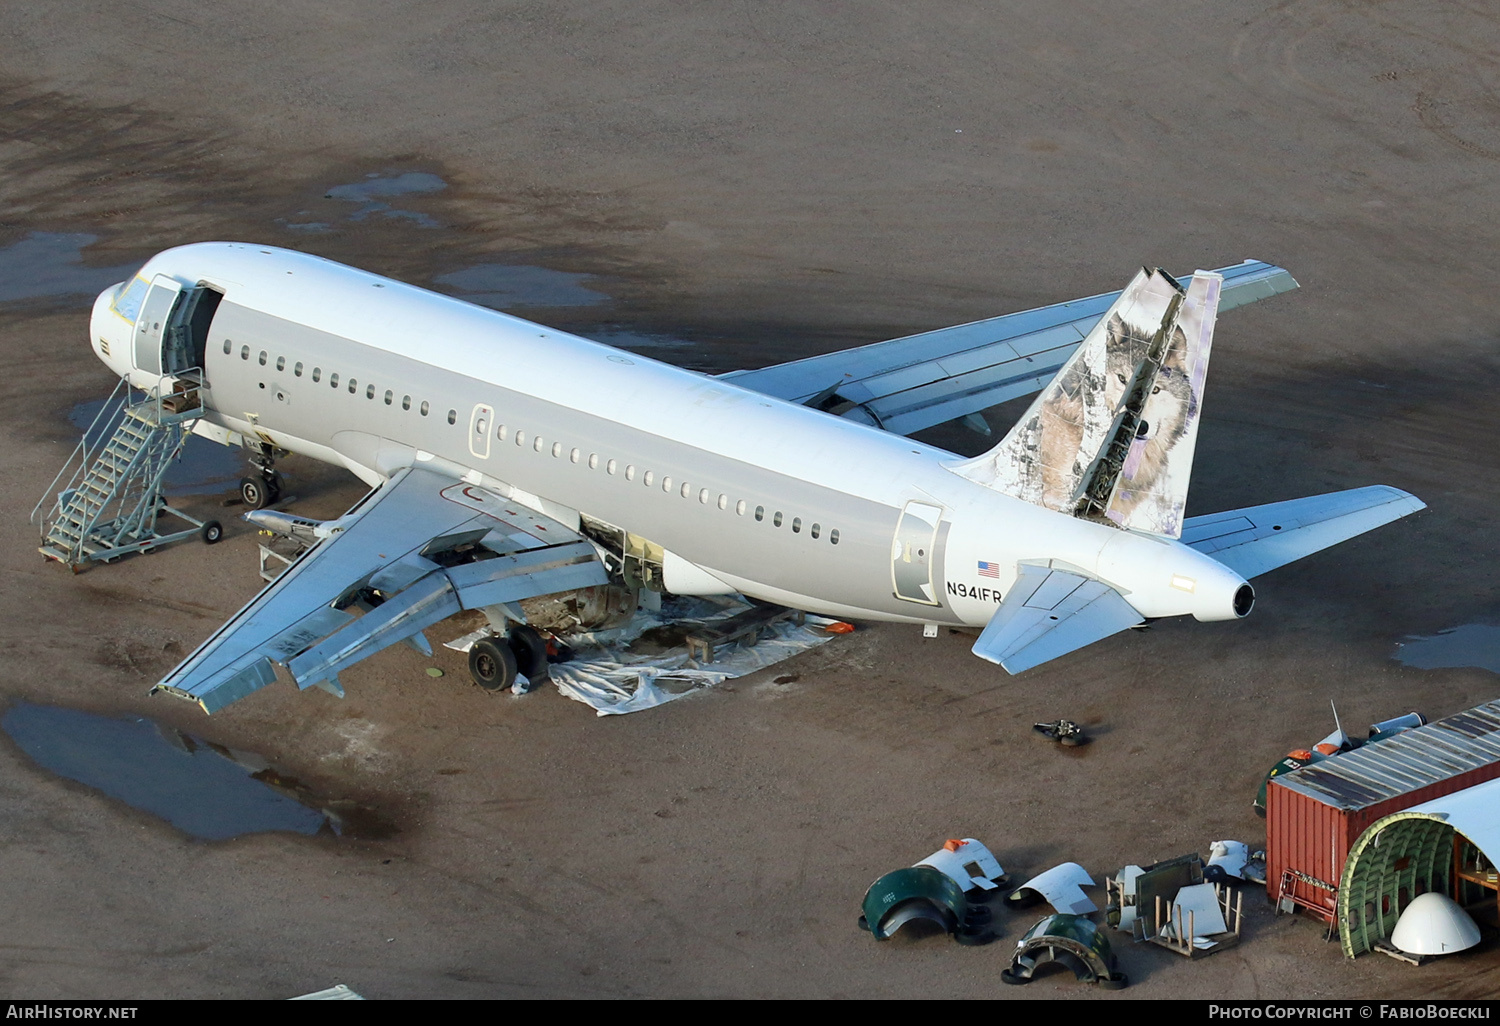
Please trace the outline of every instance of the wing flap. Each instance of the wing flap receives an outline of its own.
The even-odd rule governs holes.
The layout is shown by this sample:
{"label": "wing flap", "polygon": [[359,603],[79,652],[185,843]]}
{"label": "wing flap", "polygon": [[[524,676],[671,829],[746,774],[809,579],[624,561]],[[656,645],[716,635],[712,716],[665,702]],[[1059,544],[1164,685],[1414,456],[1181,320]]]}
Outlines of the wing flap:
{"label": "wing flap", "polygon": [[[1048,383],[1121,293],[1115,292],[964,324],[749,371],[734,371],[722,376],[743,387],[875,424],[895,433],[908,434],[1038,391]],[[1285,269],[1258,261],[1251,260],[1217,271],[1225,278],[1219,309],[1223,311],[1297,288],[1297,283]]]}
{"label": "wing flap", "polygon": [[1388,486],[1372,486],[1190,518],[1185,522],[1181,540],[1250,579],[1425,508],[1426,504],[1407,492]]}
{"label": "wing flap", "polygon": [[1041,566],[1023,565],[1013,588],[1000,605],[972,649],[973,653],[1016,674],[1088,645],[1142,622],[1140,614],[1113,588],[1103,582],[1077,573]]}

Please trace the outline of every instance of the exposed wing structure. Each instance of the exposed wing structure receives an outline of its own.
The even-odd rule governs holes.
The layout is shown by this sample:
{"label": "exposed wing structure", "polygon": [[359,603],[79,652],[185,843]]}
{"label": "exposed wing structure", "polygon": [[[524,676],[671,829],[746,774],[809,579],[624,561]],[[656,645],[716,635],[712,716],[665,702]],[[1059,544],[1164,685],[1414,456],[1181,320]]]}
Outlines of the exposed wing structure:
{"label": "exposed wing structure", "polygon": [[[872,424],[897,434],[909,434],[1041,390],[1054,376],[1121,294],[1113,292],[749,371],[734,371],[723,376],[740,386]],[[1299,287],[1287,270],[1257,260],[1217,270],[1224,278],[1218,309],[1222,312]]]}
{"label": "exposed wing structure", "polygon": [[607,583],[607,574],[592,545],[565,525],[481,489],[418,467],[402,471],[357,506],[341,531],[306,552],[154,688],[195,701],[209,714],[276,680],[273,663],[285,664],[300,688],[317,685],[341,695],[336,675],[352,664],[396,642],[409,640],[426,650],[420,631],[461,610],[501,605],[544,594]]}
{"label": "exposed wing structure", "polygon": [[1426,504],[1407,492],[1388,486],[1372,486],[1190,518],[1185,522],[1181,540],[1249,579],[1425,508]]}
{"label": "exposed wing structure", "polygon": [[1143,617],[1111,586],[1082,574],[1043,566],[1022,565],[1017,581],[973,646],[973,653],[1015,674],[1088,645],[1142,622]]}

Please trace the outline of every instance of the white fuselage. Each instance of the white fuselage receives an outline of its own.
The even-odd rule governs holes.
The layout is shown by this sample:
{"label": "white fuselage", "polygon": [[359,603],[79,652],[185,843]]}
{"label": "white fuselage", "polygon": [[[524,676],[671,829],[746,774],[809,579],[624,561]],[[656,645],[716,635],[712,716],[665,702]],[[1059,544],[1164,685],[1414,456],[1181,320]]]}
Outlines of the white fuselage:
{"label": "white fuselage", "polygon": [[[187,288],[205,284],[223,295],[209,327],[202,377],[205,414],[196,431],[230,445],[248,438],[346,467],[373,486],[417,462],[499,491],[567,523],[585,513],[665,547],[668,588],[691,593],[731,591],[835,616],[974,626],[987,623],[1024,562],[1054,562],[1108,582],[1145,618],[1189,614],[1205,620],[1231,618],[1242,577],[1179,542],[1073,518],[1013,498],[950,472],[959,457],[940,449],[594,342],[305,254],[247,244],[203,243],[165,251],[147,263],[138,277]],[[112,369],[142,388],[157,388],[162,377],[139,359],[141,326],[116,312],[124,284],[100,295],[90,324],[95,350]]]}

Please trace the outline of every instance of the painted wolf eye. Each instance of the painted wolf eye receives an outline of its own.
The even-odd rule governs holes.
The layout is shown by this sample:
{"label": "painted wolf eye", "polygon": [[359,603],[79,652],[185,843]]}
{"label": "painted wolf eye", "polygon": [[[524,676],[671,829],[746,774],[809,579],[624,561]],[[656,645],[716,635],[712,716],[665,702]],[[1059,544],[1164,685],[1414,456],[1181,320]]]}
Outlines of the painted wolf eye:
{"label": "painted wolf eye", "polygon": [[1117,378],[1121,384],[1126,383],[1126,376],[1122,373],[1117,373]]}
{"label": "painted wolf eye", "polygon": [[1161,390],[1161,386],[1158,385],[1153,387],[1152,393],[1153,395],[1159,393]]}

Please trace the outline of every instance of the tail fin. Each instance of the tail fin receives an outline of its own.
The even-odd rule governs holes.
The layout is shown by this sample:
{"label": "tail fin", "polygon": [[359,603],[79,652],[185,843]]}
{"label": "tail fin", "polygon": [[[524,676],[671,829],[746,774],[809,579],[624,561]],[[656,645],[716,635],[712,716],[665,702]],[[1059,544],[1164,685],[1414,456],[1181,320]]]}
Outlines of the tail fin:
{"label": "tail fin", "polygon": [[987,454],[953,467],[956,473],[1002,492],[1054,510],[1174,538],[1180,535],[1222,277],[1210,272],[1196,272],[1186,289],[1163,271],[1141,270],[1004,440]]}

